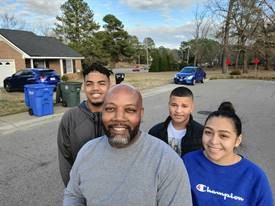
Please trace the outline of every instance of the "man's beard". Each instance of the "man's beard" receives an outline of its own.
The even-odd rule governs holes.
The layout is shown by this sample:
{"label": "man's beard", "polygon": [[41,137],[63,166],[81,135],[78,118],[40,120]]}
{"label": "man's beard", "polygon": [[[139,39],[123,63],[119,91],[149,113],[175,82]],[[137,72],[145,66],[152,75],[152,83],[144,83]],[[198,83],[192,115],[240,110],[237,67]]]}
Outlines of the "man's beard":
{"label": "man's beard", "polygon": [[[104,130],[106,135],[108,138],[108,142],[109,142],[111,146],[119,148],[125,147],[131,144],[137,135],[139,131],[140,123],[135,127],[132,130],[130,126],[123,124],[115,123],[113,124],[108,125],[108,127],[107,129],[104,125]],[[116,126],[125,126],[128,132],[124,134],[117,134],[111,133],[112,128]]]}
{"label": "man's beard", "polygon": [[87,99],[87,102],[91,105],[95,107],[101,107],[103,105],[104,101],[102,100],[96,100],[92,99],[91,101],[91,99]]}
{"label": "man's beard", "polygon": [[90,102],[92,106],[93,105],[95,107],[99,107],[103,105],[103,101],[101,102]]}

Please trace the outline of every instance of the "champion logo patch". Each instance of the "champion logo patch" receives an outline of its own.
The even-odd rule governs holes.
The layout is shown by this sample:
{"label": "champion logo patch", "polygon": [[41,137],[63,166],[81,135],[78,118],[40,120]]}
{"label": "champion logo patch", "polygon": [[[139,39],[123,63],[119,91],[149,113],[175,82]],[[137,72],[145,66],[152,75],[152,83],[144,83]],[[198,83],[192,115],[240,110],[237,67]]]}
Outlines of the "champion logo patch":
{"label": "champion logo patch", "polygon": [[208,193],[219,196],[222,196],[224,200],[230,199],[238,201],[244,201],[244,198],[241,197],[233,194],[234,193],[227,193],[215,190],[210,188],[210,187],[203,184],[198,184],[197,183],[196,188],[199,192]]}

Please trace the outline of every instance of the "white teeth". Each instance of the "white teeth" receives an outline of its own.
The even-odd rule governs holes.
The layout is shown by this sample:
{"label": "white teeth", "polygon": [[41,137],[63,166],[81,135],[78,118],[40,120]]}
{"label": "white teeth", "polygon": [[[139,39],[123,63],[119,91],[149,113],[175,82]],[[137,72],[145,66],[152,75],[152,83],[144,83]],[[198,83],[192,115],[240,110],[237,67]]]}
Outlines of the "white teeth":
{"label": "white teeth", "polygon": [[114,130],[121,131],[125,130],[125,128],[123,127],[114,127]]}
{"label": "white teeth", "polygon": [[99,97],[101,95],[99,94],[92,94],[93,97]]}
{"label": "white teeth", "polygon": [[215,151],[219,151],[221,149],[217,148],[209,147],[210,150]]}

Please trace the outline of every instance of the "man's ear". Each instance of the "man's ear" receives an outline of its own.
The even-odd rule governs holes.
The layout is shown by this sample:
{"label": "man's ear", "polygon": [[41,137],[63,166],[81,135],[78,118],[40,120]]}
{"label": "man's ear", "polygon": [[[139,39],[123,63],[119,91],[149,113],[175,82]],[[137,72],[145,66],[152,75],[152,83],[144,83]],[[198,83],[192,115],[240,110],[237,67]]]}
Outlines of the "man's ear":
{"label": "man's ear", "polygon": [[144,108],[142,106],[141,111],[141,120],[143,120],[144,112]]}
{"label": "man's ear", "polygon": [[195,109],[195,104],[193,100],[191,107],[191,111],[192,113]]}

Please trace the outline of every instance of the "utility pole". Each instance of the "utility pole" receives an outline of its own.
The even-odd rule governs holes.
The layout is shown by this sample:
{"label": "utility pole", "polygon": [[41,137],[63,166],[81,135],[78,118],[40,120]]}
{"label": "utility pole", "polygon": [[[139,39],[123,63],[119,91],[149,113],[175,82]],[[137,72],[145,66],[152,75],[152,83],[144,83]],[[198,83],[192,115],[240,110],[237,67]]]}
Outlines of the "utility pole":
{"label": "utility pole", "polygon": [[189,50],[192,48],[190,47],[192,46],[188,45],[182,48],[182,52],[185,50],[187,50],[187,58],[186,56],[187,59],[186,60],[187,66],[189,62]]}
{"label": "utility pole", "polygon": [[188,66],[189,60],[189,51],[191,47],[189,45],[187,48],[187,60],[186,61]]}
{"label": "utility pole", "polygon": [[146,37],[145,41],[146,55],[147,69],[149,69],[148,55],[148,41]]}

